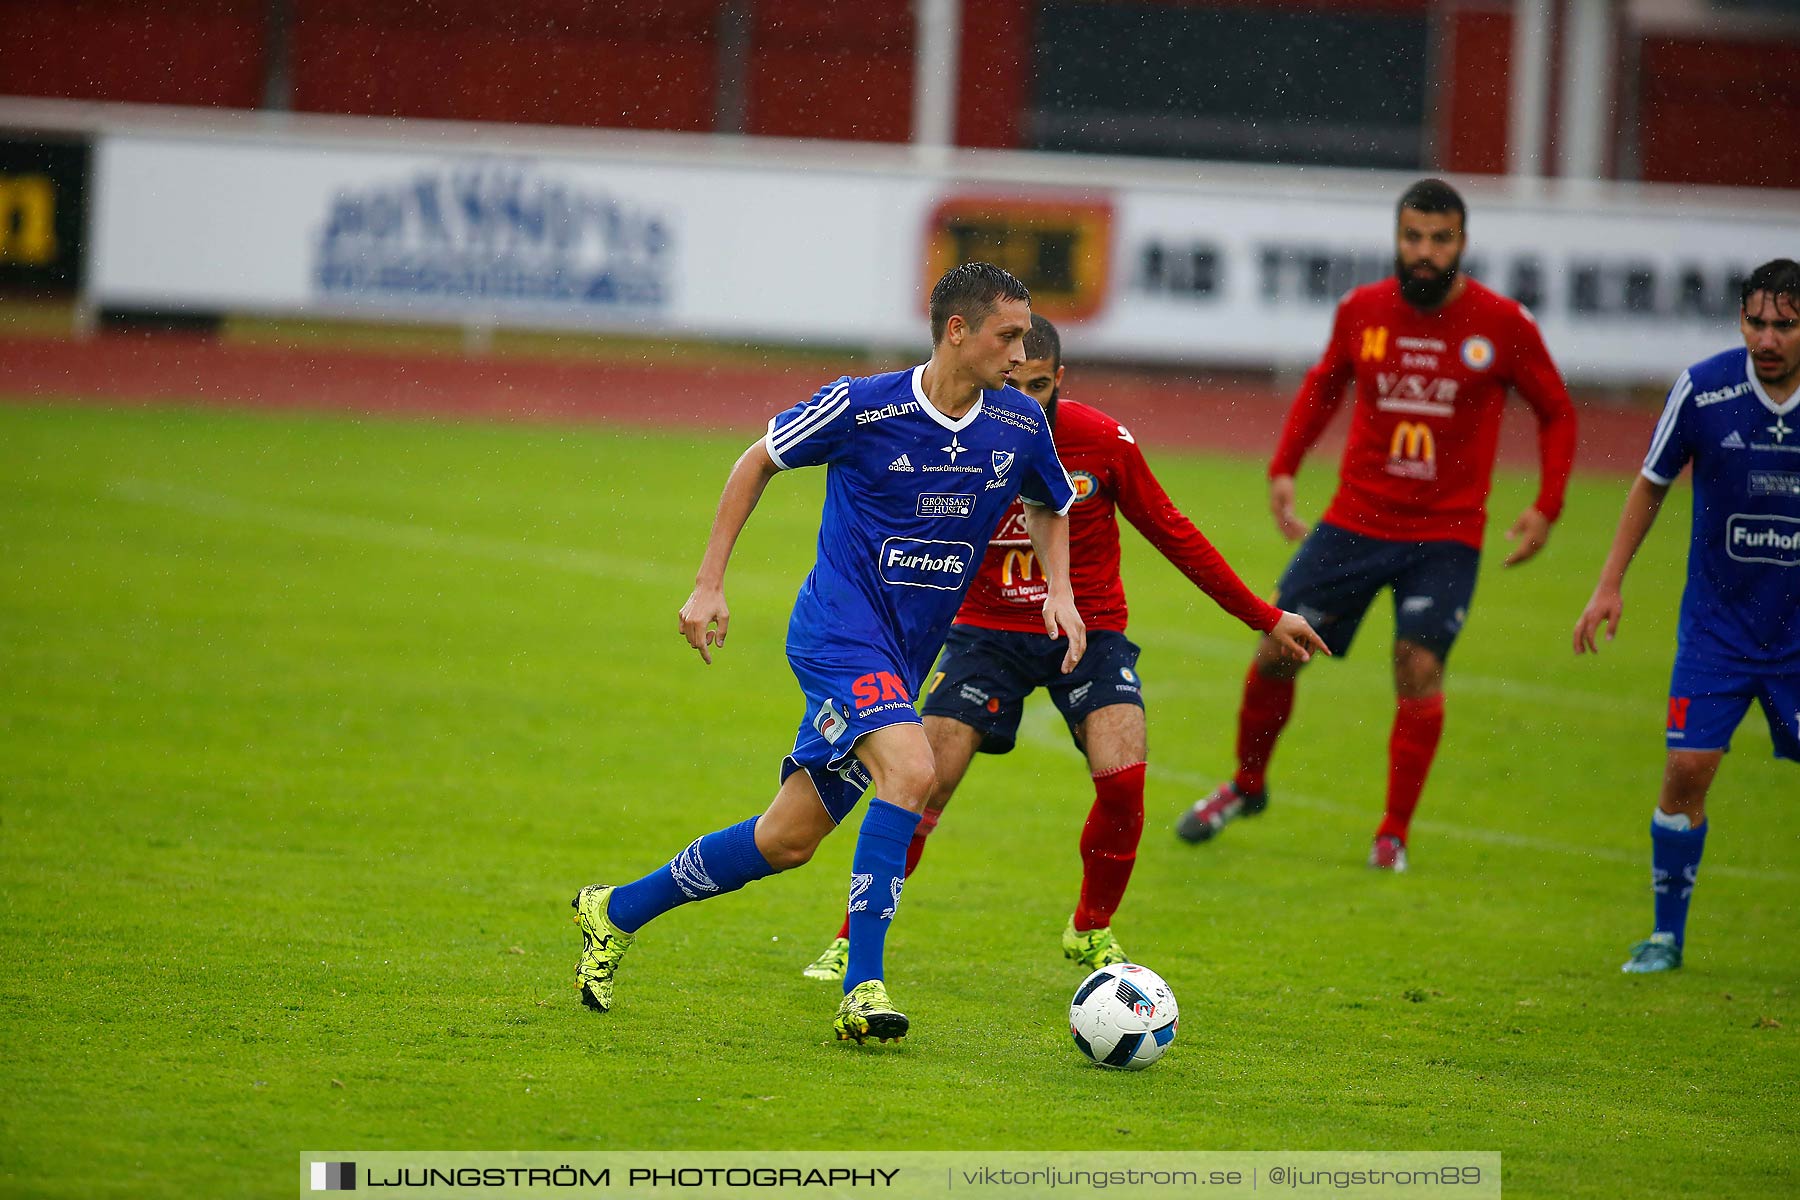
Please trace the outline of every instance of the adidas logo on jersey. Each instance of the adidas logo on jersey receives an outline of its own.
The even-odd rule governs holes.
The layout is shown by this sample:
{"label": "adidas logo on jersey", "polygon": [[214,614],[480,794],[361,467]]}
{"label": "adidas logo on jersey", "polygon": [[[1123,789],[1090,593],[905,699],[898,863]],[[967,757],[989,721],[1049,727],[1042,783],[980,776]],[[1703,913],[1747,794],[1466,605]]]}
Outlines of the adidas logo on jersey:
{"label": "adidas logo on jersey", "polygon": [[1733,429],[1720,443],[1721,448],[1732,449],[1744,449],[1746,444],[1739,431]]}
{"label": "adidas logo on jersey", "polygon": [[914,472],[915,469],[906,453],[902,455],[889,464],[888,470],[894,472]]}

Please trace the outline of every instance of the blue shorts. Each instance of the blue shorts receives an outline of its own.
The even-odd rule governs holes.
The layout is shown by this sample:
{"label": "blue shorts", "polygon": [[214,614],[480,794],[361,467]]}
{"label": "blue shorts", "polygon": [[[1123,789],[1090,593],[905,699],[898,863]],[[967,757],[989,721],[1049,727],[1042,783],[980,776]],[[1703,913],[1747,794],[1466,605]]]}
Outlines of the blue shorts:
{"label": "blue shorts", "polygon": [[1772,739],[1775,757],[1800,761],[1800,674],[1773,675],[1735,668],[1683,661],[1678,655],[1672,672],[1665,739],[1668,750],[1728,751],[1732,734],[1742,721],[1752,701],[1760,702]]}
{"label": "blue shorts", "polygon": [[1367,610],[1383,587],[1392,588],[1395,608],[1396,638],[1419,644],[1445,660],[1464,625],[1475,588],[1481,552],[1475,548],[1456,541],[1395,541],[1373,538],[1322,522],[1312,528],[1279,580],[1277,606],[1304,616],[1337,658],[1346,655]]}
{"label": "blue shorts", "polygon": [[842,658],[802,658],[789,653],[789,664],[801,686],[806,706],[792,751],[783,759],[780,774],[782,783],[796,770],[806,770],[833,821],[841,823],[873,783],[867,771],[852,752],[855,742],[869,732],[897,723],[921,723],[903,669],[878,651],[847,651]]}
{"label": "blue shorts", "polygon": [[1051,639],[1044,635],[954,625],[927,688],[923,714],[954,719],[983,734],[979,752],[1004,755],[1014,747],[1025,697],[1040,686],[1047,689],[1074,737],[1076,727],[1094,710],[1117,704],[1143,705],[1136,665],[1141,650],[1122,633],[1106,630],[1090,630],[1086,652],[1072,673],[1064,675],[1060,668],[1068,647],[1068,638]]}

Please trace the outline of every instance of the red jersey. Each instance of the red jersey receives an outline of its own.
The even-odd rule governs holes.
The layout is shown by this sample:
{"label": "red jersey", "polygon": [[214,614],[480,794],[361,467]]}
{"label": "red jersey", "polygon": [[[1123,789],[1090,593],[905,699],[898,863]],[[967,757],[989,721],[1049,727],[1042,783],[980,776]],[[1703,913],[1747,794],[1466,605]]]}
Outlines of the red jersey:
{"label": "red jersey", "polygon": [[[1223,609],[1257,631],[1268,631],[1280,618],[1280,611],[1253,594],[1205,537],[1177,508],[1154,476],[1129,430],[1094,408],[1064,398],[1056,407],[1053,435],[1057,452],[1075,488],[1076,498],[1069,512],[1071,583],[1076,605],[1087,628],[1125,631],[1128,613],[1120,571],[1119,528],[1115,512],[1121,512],[1155,547]],[[1044,633],[1042,607],[1048,588],[1027,534],[1023,507],[1016,499],[999,525],[955,620],[957,624],[1000,630]]]}
{"label": "red jersey", "polygon": [[1326,353],[1301,384],[1269,469],[1270,475],[1293,475],[1342,402],[1346,383],[1355,377],[1356,399],[1337,491],[1322,519],[1363,535],[1397,541],[1450,540],[1480,547],[1506,392],[1515,389],[1537,416],[1541,482],[1534,506],[1553,522],[1559,515],[1575,449],[1575,414],[1565,385],[1532,319],[1520,305],[1469,278],[1461,295],[1437,310],[1423,311],[1404,301],[1395,278],[1352,290],[1338,306]]}

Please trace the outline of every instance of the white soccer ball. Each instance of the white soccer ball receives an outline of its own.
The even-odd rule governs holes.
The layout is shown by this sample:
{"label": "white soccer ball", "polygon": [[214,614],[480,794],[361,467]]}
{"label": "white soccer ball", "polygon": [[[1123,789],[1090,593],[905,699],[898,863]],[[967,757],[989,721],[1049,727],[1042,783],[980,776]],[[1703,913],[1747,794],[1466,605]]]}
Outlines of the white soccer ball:
{"label": "white soccer ball", "polygon": [[1125,963],[1104,967],[1092,973],[1078,987],[1070,1009],[1070,1031],[1079,1049],[1099,1066],[1141,1071],[1159,1059],[1175,1036],[1178,1026],[1178,1006],[1168,984],[1154,972],[1136,964]]}

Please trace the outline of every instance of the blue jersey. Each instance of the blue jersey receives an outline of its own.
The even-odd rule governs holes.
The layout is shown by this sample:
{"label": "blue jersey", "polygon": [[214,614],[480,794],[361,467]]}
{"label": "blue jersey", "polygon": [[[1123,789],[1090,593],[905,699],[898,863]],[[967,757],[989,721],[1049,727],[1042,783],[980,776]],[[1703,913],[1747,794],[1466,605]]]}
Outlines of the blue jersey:
{"label": "blue jersey", "polygon": [[1694,496],[1687,585],[1682,597],[1677,656],[1696,662],[1745,667],[1777,674],[1800,672],[1800,392],[1777,406],[1756,377],[1746,349],[1739,348],[1698,363],[1682,374],[1670,392],[1641,473],[1652,482],[1666,486],[1692,461]]}
{"label": "blue jersey", "polygon": [[1066,515],[1075,493],[1058,459],[1045,415],[1037,402],[1011,387],[986,392],[961,419],[951,420],[930,403],[921,387],[923,367],[864,378],[839,378],[811,399],[772,418],[764,443],[777,467],[829,466],[815,565],[802,586],[788,627],[788,654],[817,661],[876,652],[901,669],[913,697],[940,649],[951,621],[978,569],[988,542],[1015,495]]}

